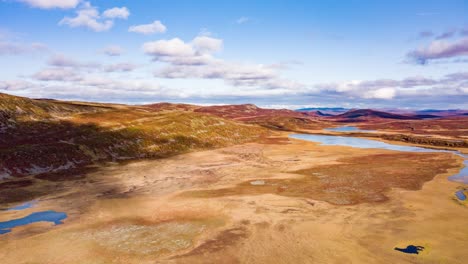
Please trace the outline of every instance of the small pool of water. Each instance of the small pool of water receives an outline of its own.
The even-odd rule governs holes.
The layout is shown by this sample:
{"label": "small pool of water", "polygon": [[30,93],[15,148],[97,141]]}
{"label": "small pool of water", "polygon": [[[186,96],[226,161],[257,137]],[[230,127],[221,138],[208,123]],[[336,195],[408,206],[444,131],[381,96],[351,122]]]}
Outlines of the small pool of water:
{"label": "small pool of water", "polygon": [[66,213],[49,210],[49,211],[36,212],[32,213],[27,216],[20,218],[2,222],[0,222],[0,234],[3,234],[11,232],[12,228],[16,227],[30,224],[38,222],[50,222],[56,225],[63,224],[62,220],[66,219],[67,215]]}
{"label": "small pool of water", "polygon": [[462,182],[468,184],[468,155],[462,155],[465,159],[464,163],[465,167],[460,170],[459,173],[456,174],[449,177],[449,180],[457,182]]}
{"label": "small pool of water", "polygon": [[343,126],[339,127],[329,128],[324,129],[324,130],[336,132],[371,132],[377,132],[374,130],[362,130],[354,126]]}
{"label": "small pool of water", "polygon": [[464,190],[460,190],[455,193],[455,194],[458,199],[462,201],[465,201],[467,198],[464,192]]}

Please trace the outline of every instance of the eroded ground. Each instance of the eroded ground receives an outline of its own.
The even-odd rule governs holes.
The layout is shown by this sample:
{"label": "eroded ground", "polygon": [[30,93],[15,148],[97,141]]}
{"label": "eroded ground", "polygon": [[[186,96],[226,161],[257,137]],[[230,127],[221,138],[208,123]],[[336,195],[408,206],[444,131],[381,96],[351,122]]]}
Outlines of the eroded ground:
{"label": "eroded ground", "polygon": [[[189,153],[160,160],[150,160],[105,167],[90,171],[72,180],[50,179],[34,179],[43,183],[26,186],[26,182],[11,187],[19,196],[40,191],[45,187],[49,190],[34,207],[25,210],[0,212],[0,221],[21,217],[38,210],[55,210],[69,213],[63,225],[55,226],[47,223],[38,223],[13,229],[11,233],[0,236],[0,258],[2,263],[340,263],[464,263],[468,255],[467,204],[456,200],[454,193],[462,185],[446,180],[448,176],[457,172],[462,165],[460,157],[445,153],[405,153],[390,151],[332,146],[319,146],[313,143],[288,139],[284,136],[216,150]],[[424,251],[411,255],[394,250],[395,246],[403,249],[409,245],[424,246]]]}

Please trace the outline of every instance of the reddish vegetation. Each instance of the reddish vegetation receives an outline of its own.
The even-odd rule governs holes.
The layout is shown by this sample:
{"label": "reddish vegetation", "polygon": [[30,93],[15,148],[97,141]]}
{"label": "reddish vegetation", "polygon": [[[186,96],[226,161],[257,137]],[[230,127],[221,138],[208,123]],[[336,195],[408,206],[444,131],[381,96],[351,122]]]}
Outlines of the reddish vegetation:
{"label": "reddish vegetation", "polygon": [[275,130],[292,131],[296,131],[306,129],[321,129],[329,126],[328,122],[324,120],[320,121],[317,114],[314,112],[301,112],[285,109],[270,109],[260,108],[252,104],[244,104],[240,105],[228,105],[201,107],[194,110],[197,112],[204,113],[238,121],[247,122],[245,123],[255,124]]}
{"label": "reddish vegetation", "polygon": [[258,107],[252,104],[231,105],[209,106],[200,106],[184,104],[158,103],[159,104],[145,105],[153,110],[160,111],[170,111],[175,110],[190,111],[219,117],[236,121],[259,125],[265,127],[276,130],[293,131],[304,129],[321,129],[327,126],[328,122],[318,120],[320,115],[314,112],[301,112],[285,109],[267,109]]}
{"label": "reddish vegetation", "polygon": [[271,193],[283,196],[308,198],[327,202],[338,205],[348,205],[369,202],[382,202],[387,200],[386,192],[392,188],[402,188],[410,190],[420,189],[424,182],[431,180],[435,175],[446,172],[446,170],[457,166],[455,160],[450,156],[439,153],[394,153],[390,154],[380,154],[341,159],[338,165],[322,165],[295,172],[303,176],[298,178],[278,179],[257,179],[263,181],[264,185],[252,185],[250,181],[239,184],[234,187],[229,187],[220,189],[191,191],[181,194],[184,196],[206,198],[239,195],[251,195]]}
{"label": "reddish vegetation", "polygon": [[276,117],[280,116],[285,117],[295,117],[299,118],[310,117],[317,117],[316,113],[308,112],[299,112],[291,110],[283,109],[268,109],[260,108],[252,104],[244,104],[240,105],[230,105],[212,106],[202,107],[195,109],[195,112],[207,113],[226,118],[245,121],[252,120],[263,117]]}
{"label": "reddish vegetation", "polygon": [[197,108],[199,108],[199,106],[187,104],[181,104],[173,103],[161,102],[163,103],[159,103],[144,105],[144,107],[152,108],[150,109],[158,111],[169,110],[177,110],[188,111],[192,111]]}
{"label": "reddish vegetation", "polygon": [[360,127],[364,129],[380,129],[398,131],[398,132],[415,134],[420,135],[436,135],[448,137],[461,138],[466,138],[468,135],[468,116],[452,116],[454,117],[449,117],[434,119],[414,120],[398,121],[376,122],[359,124]]}

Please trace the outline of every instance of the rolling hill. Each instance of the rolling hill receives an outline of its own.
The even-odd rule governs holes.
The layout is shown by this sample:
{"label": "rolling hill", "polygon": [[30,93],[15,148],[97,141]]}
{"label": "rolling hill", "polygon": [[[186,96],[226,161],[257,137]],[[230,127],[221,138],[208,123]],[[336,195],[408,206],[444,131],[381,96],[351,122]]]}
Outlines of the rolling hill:
{"label": "rolling hill", "polygon": [[175,108],[157,112],[152,106],[135,106],[58,101],[54,100],[37,100],[3,94],[0,95],[0,179],[8,179],[30,175],[44,178],[56,173],[83,168],[98,163],[143,158],[161,158],[197,149],[208,149],[251,141],[268,133],[266,129],[259,126],[236,122],[218,117]]}

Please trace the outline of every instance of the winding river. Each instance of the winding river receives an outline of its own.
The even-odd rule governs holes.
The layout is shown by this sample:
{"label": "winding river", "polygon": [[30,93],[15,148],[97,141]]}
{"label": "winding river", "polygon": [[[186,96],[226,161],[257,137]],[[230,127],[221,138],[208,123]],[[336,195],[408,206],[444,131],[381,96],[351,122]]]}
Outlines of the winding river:
{"label": "winding river", "polygon": [[[372,148],[398,151],[411,152],[440,152],[451,153],[463,157],[465,166],[457,173],[447,178],[451,181],[458,182],[465,184],[468,184],[468,155],[462,153],[458,151],[434,149],[422,147],[400,145],[374,140],[355,137],[325,135],[303,134],[292,134],[288,136],[291,138],[321,143],[321,145],[327,145],[346,146],[358,148],[365,148],[367,149]],[[455,196],[460,200],[467,200],[463,190],[455,192]],[[352,131],[363,132],[358,129],[352,129]],[[347,127],[344,131],[350,131]],[[333,131],[341,131],[336,129]]]}

